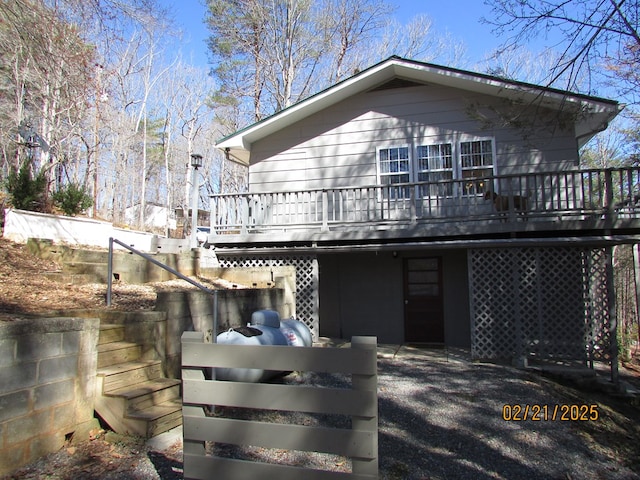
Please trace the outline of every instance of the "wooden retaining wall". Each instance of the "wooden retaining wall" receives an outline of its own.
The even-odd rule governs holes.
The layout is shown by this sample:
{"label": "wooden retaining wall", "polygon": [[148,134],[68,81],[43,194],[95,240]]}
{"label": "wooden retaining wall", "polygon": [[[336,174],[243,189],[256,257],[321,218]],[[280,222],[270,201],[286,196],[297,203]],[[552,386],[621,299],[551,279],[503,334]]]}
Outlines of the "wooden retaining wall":
{"label": "wooden retaining wall", "polygon": [[[201,332],[185,332],[182,337],[183,418],[184,442],[184,479],[241,479],[277,478],[281,480],[378,479],[378,421],[376,337],[354,337],[350,348],[334,348],[205,344]],[[227,458],[206,454],[206,442],[333,454],[351,458],[352,472],[348,473],[303,468],[295,466]],[[317,388],[303,385],[257,384],[206,380],[203,369],[212,367],[249,368],[282,371],[306,371],[351,374],[351,388]],[[268,410],[351,416],[351,428],[337,428],[252,421],[206,416],[205,405],[210,405]]]}

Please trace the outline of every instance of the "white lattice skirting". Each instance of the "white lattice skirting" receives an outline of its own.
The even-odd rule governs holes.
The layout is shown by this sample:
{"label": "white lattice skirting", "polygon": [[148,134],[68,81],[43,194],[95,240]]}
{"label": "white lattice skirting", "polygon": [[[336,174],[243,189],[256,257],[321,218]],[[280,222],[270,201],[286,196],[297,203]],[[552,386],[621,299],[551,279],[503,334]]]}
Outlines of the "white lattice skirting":
{"label": "white lattice skirting", "polygon": [[221,267],[227,268],[232,267],[249,267],[294,266],[296,271],[296,319],[306,324],[310,329],[314,339],[318,339],[319,333],[318,304],[319,300],[318,287],[318,267],[317,258],[312,255],[293,255],[289,254],[277,255],[228,255],[219,253],[218,257]]}
{"label": "white lattice skirting", "polygon": [[611,359],[611,336],[607,282],[607,251],[601,248],[543,247],[537,248],[471,249],[468,256],[471,305],[472,356],[477,359],[513,359],[522,358],[546,360],[600,360],[607,361]]}

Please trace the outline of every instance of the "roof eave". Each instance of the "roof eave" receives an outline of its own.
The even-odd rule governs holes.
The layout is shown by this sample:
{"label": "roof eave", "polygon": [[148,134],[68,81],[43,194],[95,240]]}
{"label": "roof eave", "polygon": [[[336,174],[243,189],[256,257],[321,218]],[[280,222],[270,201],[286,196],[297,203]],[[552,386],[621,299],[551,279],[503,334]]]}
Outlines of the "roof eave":
{"label": "roof eave", "polygon": [[345,80],[334,86],[310,97],[248,127],[220,140],[215,146],[225,151],[228,147],[231,152],[243,150],[250,151],[252,143],[301,120],[313,114],[360,92],[374,87],[388,78],[388,71],[393,65],[383,63],[366,71],[367,75],[362,76],[358,74]]}
{"label": "roof eave", "polygon": [[529,101],[540,100],[543,105],[551,107],[568,103],[582,109],[587,103],[596,112],[592,118],[580,125],[576,125],[576,136],[579,140],[586,139],[583,143],[600,131],[618,114],[621,109],[617,102],[609,100],[543,87],[521,82],[500,79],[492,76],[408,60],[397,57],[392,57],[386,60],[263,120],[220,140],[215,146],[228,152],[230,158],[245,165],[249,164],[251,147],[254,142],[291,125],[307,117],[356,94],[377,87],[392,78],[398,77],[427,84],[442,85],[488,95],[496,96],[500,95]]}

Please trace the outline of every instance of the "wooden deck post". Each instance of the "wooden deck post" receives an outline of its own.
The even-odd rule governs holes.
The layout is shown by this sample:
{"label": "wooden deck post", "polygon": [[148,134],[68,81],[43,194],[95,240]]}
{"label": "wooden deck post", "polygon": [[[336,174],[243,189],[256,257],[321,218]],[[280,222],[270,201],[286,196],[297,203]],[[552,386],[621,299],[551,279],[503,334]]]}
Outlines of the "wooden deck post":
{"label": "wooden deck post", "polygon": [[322,190],[322,226],[321,231],[325,232],[329,230],[328,223],[328,194],[327,190]]}
{"label": "wooden deck post", "polygon": [[[377,374],[370,375],[352,374],[352,384],[354,389],[371,393],[375,402],[375,407],[376,415],[372,417],[368,417],[352,416],[352,429],[359,430],[368,432],[375,437],[374,441],[372,458],[368,459],[352,458],[352,470],[354,474],[373,475],[378,475],[378,434],[377,379]],[[351,348],[358,350],[372,350],[376,351],[377,347],[376,337],[365,337],[357,336],[352,338]],[[375,372],[377,363],[376,355],[371,356],[372,367]]]}

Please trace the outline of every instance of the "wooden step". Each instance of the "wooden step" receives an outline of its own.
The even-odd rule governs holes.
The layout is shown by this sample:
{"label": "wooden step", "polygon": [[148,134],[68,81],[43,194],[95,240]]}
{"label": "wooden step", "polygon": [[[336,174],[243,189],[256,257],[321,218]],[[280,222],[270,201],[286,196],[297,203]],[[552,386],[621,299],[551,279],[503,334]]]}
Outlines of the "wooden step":
{"label": "wooden step", "polygon": [[162,389],[168,391],[170,396],[176,397],[163,400],[168,394],[164,393],[150,398],[158,404],[149,404],[147,399],[141,403],[135,403],[133,408],[124,396],[103,395],[101,385],[102,379],[100,376],[97,382],[96,413],[102,417],[114,431],[119,433],[151,437],[180,425],[182,421],[181,399],[179,395],[179,386]]}
{"label": "wooden step", "polygon": [[[101,317],[100,335],[98,342],[98,366],[96,387],[95,410],[116,432],[151,437],[182,424],[182,406],[180,394],[181,380],[165,378],[161,360],[141,360],[143,346],[125,340],[125,327],[120,320],[111,320],[106,317]],[[150,314],[159,312],[143,312]]]}
{"label": "wooden step", "polygon": [[162,364],[158,359],[154,361],[130,362],[107,366],[99,369],[97,375],[104,377],[103,382],[103,389],[105,393],[142,382],[158,379],[163,377]]}
{"label": "wooden step", "polygon": [[133,343],[121,341],[98,345],[98,368],[110,366],[121,363],[139,360],[141,356],[142,349],[140,345]]}
{"label": "wooden step", "polygon": [[134,411],[127,414],[127,418],[134,420],[142,421],[147,423],[147,427],[146,434],[149,438],[179,426],[182,424],[182,409],[181,398],[177,398],[157,405],[152,406],[143,410]]}
{"label": "wooden step", "polygon": [[176,379],[159,378],[154,380],[139,383],[118,389],[111,390],[104,395],[125,398],[126,404],[127,412],[141,411],[146,409],[175,399],[180,398],[180,387],[181,381]]}
{"label": "wooden step", "polygon": [[98,345],[110,343],[124,341],[124,325],[112,324],[105,324],[101,323],[100,328]]}

